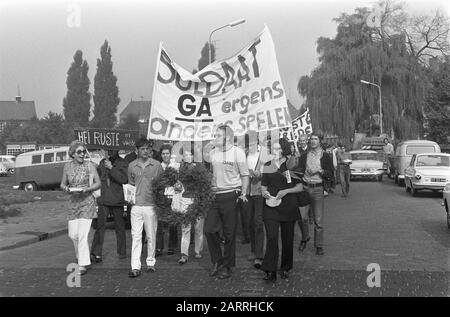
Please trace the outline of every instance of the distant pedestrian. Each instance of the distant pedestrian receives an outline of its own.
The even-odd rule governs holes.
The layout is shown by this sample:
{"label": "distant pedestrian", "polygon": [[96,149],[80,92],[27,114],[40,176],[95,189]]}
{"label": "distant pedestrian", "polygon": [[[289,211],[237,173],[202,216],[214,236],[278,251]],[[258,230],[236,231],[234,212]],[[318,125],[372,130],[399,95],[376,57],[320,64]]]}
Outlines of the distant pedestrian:
{"label": "distant pedestrian", "polygon": [[338,173],[342,191],[342,193],[341,197],[342,197],[346,198],[348,196],[350,183],[350,178],[351,174],[350,167],[351,161],[348,156],[348,153],[346,153],[346,150],[342,143],[338,143],[338,148],[339,148],[336,155],[337,159],[338,167]]}
{"label": "distant pedestrian", "polygon": [[69,151],[69,156],[73,159],[65,164],[62,178],[60,186],[64,191],[71,193],[70,200],[70,208],[68,218],[68,234],[74,244],[76,256],[79,267],[79,273],[82,275],[87,273],[87,267],[91,265],[88,238],[89,233],[92,221],[96,216],[96,201],[92,192],[100,188],[101,184],[99,176],[95,167],[91,162],[84,159],[87,152],[85,145],[79,141],[74,141],[70,144]]}
{"label": "distant pedestrian", "polygon": [[393,163],[392,161],[394,157],[394,148],[392,144],[390,143],[388,138],[385,138],[384,141],[383,151],[385,156],[385,158],[387,165],[387,169],[388,177],[391,177],[393,173],[392,169],[393,167]]}
{"label": "distant pedestrian", "polygon": [[126,243],[125,222],[123,218],[124,208],[125,202],[124,198],[123,185],[128,182],[127,172],[128,166],[127,162],[119,156],[118,150],[108,150],[106,153],[106,158],[102,159],[98,167],[100,179],[102,184],[101,191],[101,196],[96,200],[99,206],[98,217],[96,221],[97,225],[91,248],[91,259],[97,263],[102,262],[102,253],[104,238],[107,216],[112,213],[114,218],[116,238],[117,242],[117,253],[120,259],[126,258]]}
{"label": "distant pedestrian", "polygon": [[155,251],[157,224],[157,218],[152,191],[152,184],[153,180],[160,176],[163,171],[160,163],[150,157],[152,150],[152,142],[143,138],[136,142],[137,153],[137,159],[129,164],[128,171],[128,179],[130,184],[136,187],[136,202],[131,211],[131,229],[132,241],[131,264],[131,270],[128,275],[130,277],[138,277],[141,273],[142,232],[144,226],[147,236],[147,256],[146,260],[147,268],[147,272],[151,273],[156,271],[155,264],[156,264]]}

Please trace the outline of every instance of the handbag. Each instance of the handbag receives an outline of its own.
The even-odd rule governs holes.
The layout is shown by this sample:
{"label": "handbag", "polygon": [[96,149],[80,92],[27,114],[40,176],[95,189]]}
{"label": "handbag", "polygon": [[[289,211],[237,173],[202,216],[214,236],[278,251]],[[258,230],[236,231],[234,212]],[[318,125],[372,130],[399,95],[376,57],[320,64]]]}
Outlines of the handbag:
{"label": "handbag", "polygon": [[298,203],[300,207],[303,207],[311,204],[312,200],[311,196],[310,195],[307,191],[303,191],[299,193],[298,192],[297,198],[298,196]]}

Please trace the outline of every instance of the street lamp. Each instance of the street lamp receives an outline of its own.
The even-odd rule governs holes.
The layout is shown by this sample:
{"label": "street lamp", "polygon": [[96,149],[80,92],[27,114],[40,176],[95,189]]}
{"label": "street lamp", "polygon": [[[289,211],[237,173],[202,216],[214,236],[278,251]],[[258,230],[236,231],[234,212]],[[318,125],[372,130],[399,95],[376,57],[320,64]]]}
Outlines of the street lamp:
{"label": "street lamp", "polygon": [[360,82],[364,84],[371,85],[378,87],[379,93],[379,107],[380,125],[380,136],[383,132],[383,128],[382,115],[382,108],[381,93],[381,89],[380,85],[375,84],[364,80],[360,80]]}
{"label": "street lamp", "polygon": [[247,20],[243,19],[240,19],[238,20],[237,20],[222,26],[214,30],[210,33],[208,44],[209,48],[209,64],[211,64],[211,58],[212,60],[211,53],[211,42],[212,34],[216,31],[217,31],[226,27],[233,27],[243,23]]}

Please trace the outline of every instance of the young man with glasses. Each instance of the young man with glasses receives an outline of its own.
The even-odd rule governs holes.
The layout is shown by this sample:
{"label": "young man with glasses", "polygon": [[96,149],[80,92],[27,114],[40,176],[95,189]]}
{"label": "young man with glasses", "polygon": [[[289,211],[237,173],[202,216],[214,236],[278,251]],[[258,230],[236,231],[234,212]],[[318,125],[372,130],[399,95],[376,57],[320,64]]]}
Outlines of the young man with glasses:
{"label": "young man with glasses", "polygon": [[130,184],[136,187],[136,202],[131,211],[131,227],[132,241],[131,264],[131,270],[128,275],[133,278],[139,276],[141,271],[142,231],[144,226],[147,236],[147,257],[146,261],[147,267],[147,272],[151,273],[156,271],[155,266],[156,261],[155,256],[155,250],[157,226],[157,218],[152,191],[152,183],[163,171],[160,162],[151,158],[152,148],[152,142],[143,138],[136,141],[137,155],[137,159],[130,163],[128,169],[128,179]]}

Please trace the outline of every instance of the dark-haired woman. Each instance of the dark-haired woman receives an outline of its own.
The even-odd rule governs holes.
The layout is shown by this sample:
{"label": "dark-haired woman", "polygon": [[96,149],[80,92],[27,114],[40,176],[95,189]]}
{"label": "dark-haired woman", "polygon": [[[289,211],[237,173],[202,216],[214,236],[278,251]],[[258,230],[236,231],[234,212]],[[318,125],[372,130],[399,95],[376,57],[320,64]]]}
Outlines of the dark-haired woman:
{"label": "dark-haired woman", "polygon": [[288,142],[283,139],[272,144],[272,151],[273,159],[265,164],[261,183],[262,187],[262,195],[266,200],[263,211],[263,219],[266,231],[266,253],[260,270],[266,271],[265,281],[275,282],[278,263],[279,248],[278,241],[279,232],[281,228],[281,246],[282,250],[280,272],[280,277],[284,279],[288,278],[289,272],[293,266],[294,229],[295,223],[300,217],[298,206],[298,197],[296,194],[303,190],[302,185],[298,179],[292,178],[286,167],[286,156],[290,154],[290,146]]}

